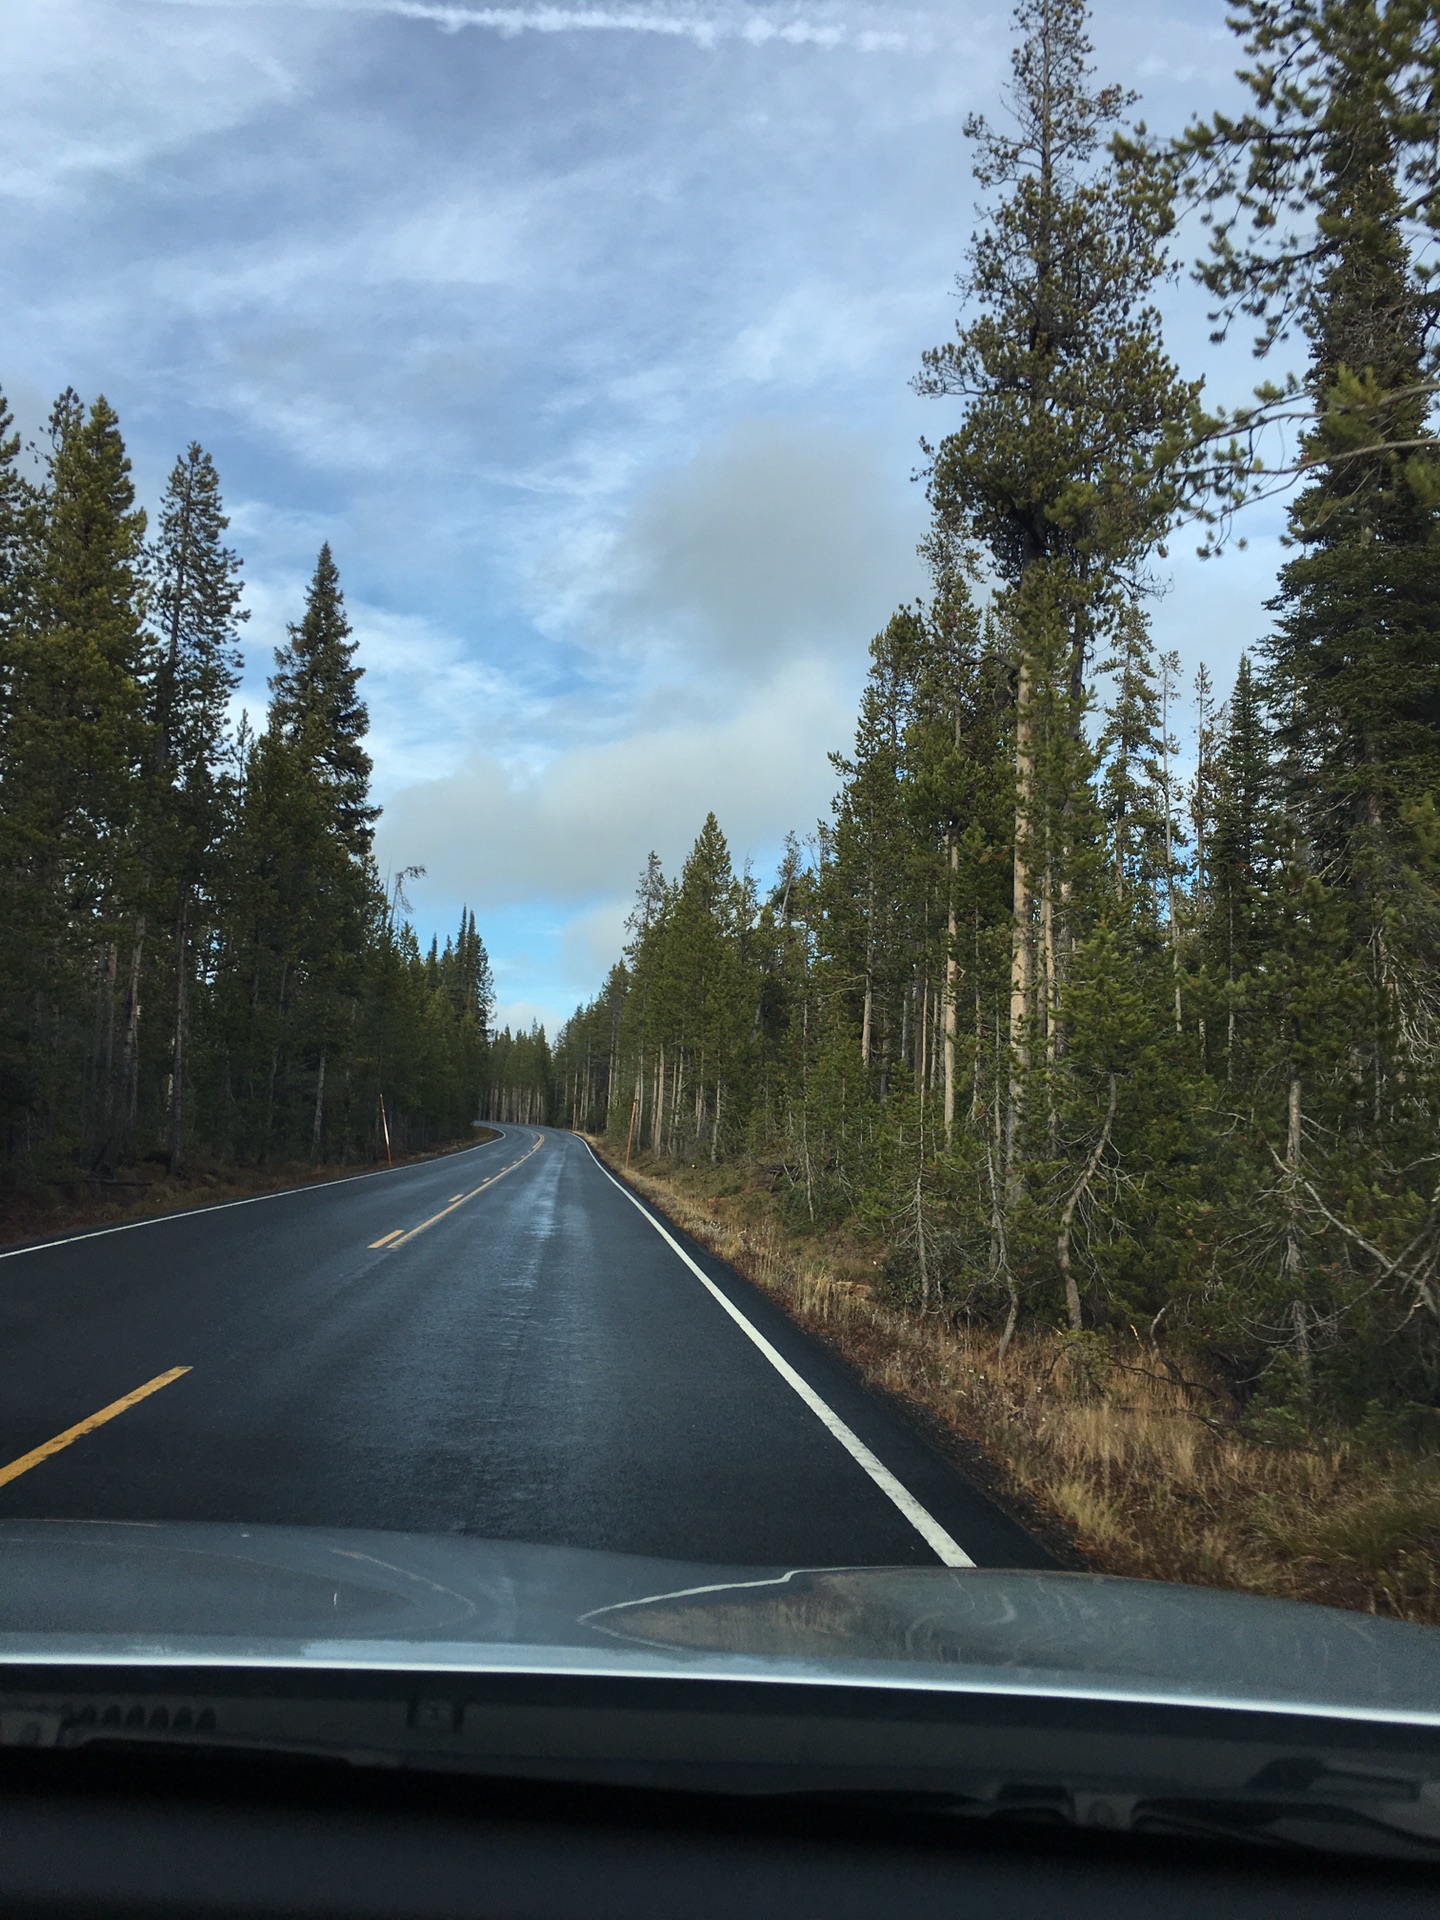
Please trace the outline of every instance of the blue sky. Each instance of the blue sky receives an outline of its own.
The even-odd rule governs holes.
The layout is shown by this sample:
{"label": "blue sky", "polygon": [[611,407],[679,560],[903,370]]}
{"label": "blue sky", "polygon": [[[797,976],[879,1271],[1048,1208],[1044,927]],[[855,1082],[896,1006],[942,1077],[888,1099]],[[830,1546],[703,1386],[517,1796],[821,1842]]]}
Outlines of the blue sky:
{"label": "blue sky", "polygon": [[[995,110],[1008,55],[1008,7],[845,4],[458,5],[355,0],[8,0],[0,102],[0,385],[31,432],[65,384],[117,406],[146,502],[191,437],[215,455],[247,577],[246,701],[259,708],[272,655],[325,538],[335,551],[367,674],[384,866],[425,865],[410,894],[425,934],[474,906],[495,963],[502,1018],[556,1022],[593,991],[616,952],[636,877],[653,846],[673,871],[712,806],[737,855],[765,869],[789,826],[804,832],[829,805],[829,750],[847,746],[871,634],[924,583],[913,549],[925,526],[916,441],[946,430],[947,408],[908,391],[921,352],[954,324],[951,284],[973,219],[963,117]],[[1219,0],[1143,6],[1100,2],[1094,23],[1099,72],[1137,88],[1157,130],[1234,98],[1235,47]],[[1240,651],[1262,632],[1280,525],[1274,506],[1254,515],[1248,548],[1203,565],[1178,541],[1171,590],[1154,608],[1156,638],[1227,685]],[[1209,347],[1203,297],[1183,282],[1166,294],[1172,350],[1222,398],[1241,398],[1256,374],[1243,349]]]}

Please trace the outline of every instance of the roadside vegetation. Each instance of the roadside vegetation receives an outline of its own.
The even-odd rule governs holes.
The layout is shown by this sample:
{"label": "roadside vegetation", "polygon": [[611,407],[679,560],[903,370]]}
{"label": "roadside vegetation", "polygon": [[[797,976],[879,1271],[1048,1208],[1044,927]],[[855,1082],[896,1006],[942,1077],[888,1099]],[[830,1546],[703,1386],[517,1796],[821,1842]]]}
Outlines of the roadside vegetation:
{"label": "roadside vegetation", "polygon": [[323,546],[303,605],[278,647],[263,727],[230,720],[238,678],[241,580],[212,459],[194,443],[176,461],[153,525],[136,502],[118,419],[102,397],[87,407],[68,390],[54,406],[44,454],[29,459],[0,399],[0,1206],[15,1218],[74,1217],[77,1190],[104,1206],[164,1175],[168,1193],[189,1194],[199,1176],[245,1187],[256,1168],[272,1183],[299,1166],[363,1164],[463,1136],[478,1112],[493,995],[489,962],[472,913],[461,913],[454,936],[423,951],[404,916],[407,871],[383,883],[374,863],[367,712],[337,568]]}
{"label": "roadside vegetation", "polygon": [[[625,1176],[675,1222],[773,1295],[797,1319],[853,1364],[866,1379],[981,1452],[993,1469],[989,1490],[1076,1566],[1121,1575],[1224,1587],[1440,1624],[1440,1449],[1419,1449],[1380,1424],[1359,1432],[1335,1428],[1279,1443],[1263,1440],[1218,1376],[1182,1372],[1164,1351],[1131,1329],[1115,1333],[1026,1330],[1002,1349],[997,1327],[906,1308],[884,1286],[885,1244],[844,1227],[808,1231],[788,1224],[765,1174],[656,1160],[646,1154]],[[599,1137],[594,1144],[620,1169],[624,1156]]]}
{"label": "roadside vegetation", "polygon": [[[898,610],[880,635],[831,817],[791,842],[773,887],[737,872],[713,814],[676,877],[650,858],[620,958],[600,994],[567,1024],[548,1064],[555,1112],[692,1193],[711,1192],[745,1263],[779,1262],[796,1310],[881,1345],[881,1371],[974,1433],[1107,1564],[1434,1613],[1440,1396],[1440,487],[1433,245],[1440,219],[1436,14],[1417,0],[1250,0],[1236,9],[1250,104],[1163,147],[1132,120],[1134,101],[1094,77],[1081,0],[1021,0],[1006,118],[969,123],[981,202],[952,339],[923,356],[916,387],[949,409],[928,459],[930,598]],[[1156,569],[1186,525],[1216,550],[1258,494],[1289,493],[1289,548],[1259,633],[1227,686],[1152,643]],[[1217,334],[1245,328],[1275,376],[1240,415],[1224,417],[1166,350],[1159,303],[1187,205],[1207,215],[1209,249],[1194,270],[1212,294]],[[815,1249],[866,1247],[863,1272]]]}
{"label": "roadside vegetation", "polygon": [[[712,814],[677,876],[650,856],[616,965],[559,1034],[491,1032],[491,967],[472,913],[425,952],[407,921],[406,879],[377,874],[362,680],[329,547],[277,652],[264,725],[230,724],[243,611],[216,472],[198,444],[178,459],[152,526],[137,504],[113,410],[62,394],[37,459],[0,418],[0,1188],[21,1208],[89,1184],[369,1163],[462,1136],[477,1116],[588,1130],[737,1242],[722,1249],[987,1450],[1104,1564],[1434,1614],[1440,1395],[1440,333],[1433,262],[1440,229],[1440,27],[1432,0],[1235,0],[1247,106],[1160,143],[1135,119],[1136,100],[1094,74],[1084,0],[1019,0],[1010,88],[993,116],[968,122],[979,201],[952,337],[922,355],[914,385],[937,403],[938,438],[927,446],[929,591],[878,633],[831,817],[789,840],[773,886],[736,869]],[[1231,673],[1156,649],[1149,617],[1176,537],[1222,549],[1257,498],[1286,493],[1289,543],[1261,631]],[[1216,335],[1251,334],[1267,380],[1239,413],[1222,413],[1165,344],[1163,289],[1188,267],[1210,292]]]}
{"label": "roadside vegetation", "polygon": [[[121,1176],[100,1180],[73,1171],[23,1193],[12,1192],[0,1198],[0,1246],[54,1234],[105,1226],[346,1177],[369,1170],[352,1162],[272,1161],[265,1165],[245,1166],[195,1157],[175,1176],[160,1159],[130,1167]],[[426,1149],[394,1154],[392,1163],[398,1166],[441,1157],[496,1138],[493,1128],[474,1126],[465,1138]]]}

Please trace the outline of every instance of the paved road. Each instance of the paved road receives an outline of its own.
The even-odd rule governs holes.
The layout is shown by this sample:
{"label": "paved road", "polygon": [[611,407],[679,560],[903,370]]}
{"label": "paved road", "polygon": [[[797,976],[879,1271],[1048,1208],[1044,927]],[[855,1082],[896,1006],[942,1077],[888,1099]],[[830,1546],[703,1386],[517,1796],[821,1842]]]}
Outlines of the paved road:
{"label": "paved road", "polygon": [[[947,1538],[978,1565],[1050,1565],[1043,1552],[904,1422],[730,1268],[681,1234],[669,1239],[573,1135],[507,1126],[498,1140],[437,1161],[0,1253],[0,1518],[226,1520],[449,1532],[738,1564],[936,1564]],[[179,1367],[190,1369],[7,1480],[5,1469],[139,1388]]]}

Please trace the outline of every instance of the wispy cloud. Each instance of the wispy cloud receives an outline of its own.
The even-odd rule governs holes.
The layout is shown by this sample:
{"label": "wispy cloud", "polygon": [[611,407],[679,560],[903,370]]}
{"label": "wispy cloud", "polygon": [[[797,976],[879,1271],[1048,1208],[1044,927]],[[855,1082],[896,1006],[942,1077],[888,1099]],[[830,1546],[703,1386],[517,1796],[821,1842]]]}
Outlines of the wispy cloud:
{"label": "wispy cloud", "polygon": [[852,26],[844,21],[798,17],[780,18],[752,9],[698,11],[641,7],[565,7],[549,5],[530,7],[467,7],[436,0],[381,0],[375,9],[404,17],[431,21],[450,33],[474,27],[507,35],[589,32],[653,35],[688,40],[705,47],[732,40],[758,46],[773,43],[828,48],[851,47],[864,52],[907,49],[911,44],[912,34],[889,27]]}
{"label": "wispy cloud", "polygon": [[[633,34],[685,40],[706,48],[727,42],[853,49],[862,53],[911,50],[934,37],[915,21],[903,28],[829,16],[771,13],[755,7],[510,5],[506,6],[464,6],[445,0],[247,0],[252,7],[388,15],[428,22],[451,34],[474,28],[507,37],[585,33]],[[174,4],[206,8],[230,4],[230,0],[170,0]]]}

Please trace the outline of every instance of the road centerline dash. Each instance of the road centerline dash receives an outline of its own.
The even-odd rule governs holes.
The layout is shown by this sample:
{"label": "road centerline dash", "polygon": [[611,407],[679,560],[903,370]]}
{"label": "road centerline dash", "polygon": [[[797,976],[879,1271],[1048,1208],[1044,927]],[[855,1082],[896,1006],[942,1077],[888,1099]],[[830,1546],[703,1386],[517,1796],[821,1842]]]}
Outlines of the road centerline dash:
{"label": "road centerline dash", "polygon": [[[362,1180],[376,1180],[412,1172],[425,1162],[402,1162],[392,1166],[372,1168],[360,1173],[278,1188],[237,1198],[110,1224],[13,1247],[0,1248],[0,1262],[52,1251],[95,1239],[169,1225],[236,1208],[251,1207],[275,1201],[322,1194]],[[494,1138],[455,1151],[454,1159],[482,1151],[496,1143]]]}
{"label": "road centerline dash", "polygon": [[545,1143],[543,1134],[537,1136],[531,1147],[518,1159],[483,1181],[474,1189],[457,1197],[426,1220],[394,1237],[387,1236],[386,1242],[375,1242],[373,1246],[385,1245],[387,1251],[395,1250],[501,1179],[527,1161]]}
{"label": "road centerline dash", "polygon": [[74,1425],[0,1469],[0,1485],[7,1484],[81,1438],[192,1370],[187,1364],[168,1370]]}

